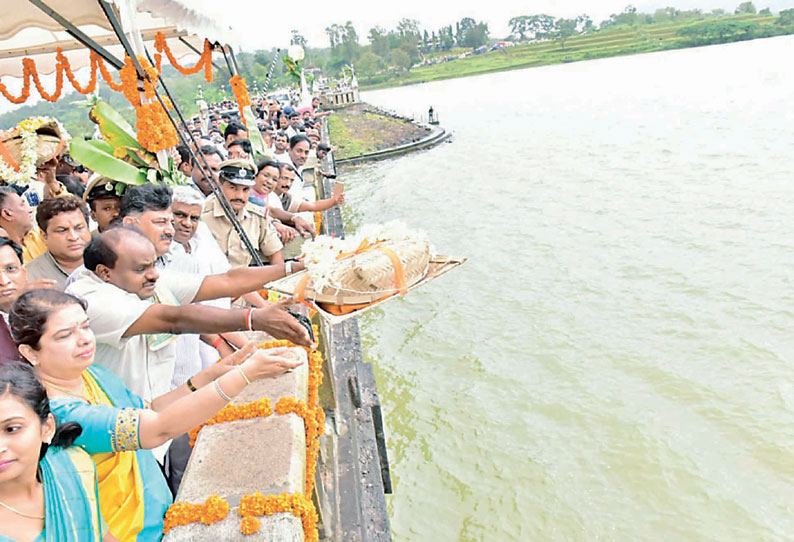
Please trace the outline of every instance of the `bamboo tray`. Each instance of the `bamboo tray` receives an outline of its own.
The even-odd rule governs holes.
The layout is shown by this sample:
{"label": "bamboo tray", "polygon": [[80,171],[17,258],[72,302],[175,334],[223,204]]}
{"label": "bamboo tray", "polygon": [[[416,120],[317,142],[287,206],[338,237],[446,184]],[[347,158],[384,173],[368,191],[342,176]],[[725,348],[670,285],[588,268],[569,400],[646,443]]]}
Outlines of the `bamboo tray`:
{"label": "bamboo tray", "polygon": [[[399,297],[399,295],[392,295],[368,302],[364,306],[356,307],[345,314],[336,314],[328,310],[328,305],[320,302],[308,295],[304,302],[319,313],[322,318],[332,324],[338,323],[357,316],[392,299]],[[427,267],[427,273],[418,281],[406,288],[406,293],[420,287],[458,267],[465,262],[467,258],[454,258],[442,255],[436,255],[431,257]],[[302,271],[264,285],[266,289],[285,295],[292,296],[299,281],[306,271]],[[348,298],[349,304],[359,305],[359,303],[354,303],[352,299]]]}

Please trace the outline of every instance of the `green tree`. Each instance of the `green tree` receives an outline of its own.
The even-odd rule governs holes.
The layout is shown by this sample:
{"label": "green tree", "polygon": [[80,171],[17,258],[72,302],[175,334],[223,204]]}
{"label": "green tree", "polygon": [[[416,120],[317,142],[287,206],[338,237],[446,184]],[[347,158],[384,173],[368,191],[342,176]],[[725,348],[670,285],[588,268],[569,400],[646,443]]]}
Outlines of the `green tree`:
{"label": "green tree", "polygon": [[391,52],[391,61],[393,65],[402,71],[406,71],[410,69],[411,65],[411,59],[409,55],[404,50],[400,49],[396,49]]}
{"label": "green tree", "polygon": [[560,18],[556,20],[554,34],[555,40],[561,43],[561,48],[565,50],[565,44],[567,39],[577,34],[576,28],[577,24],[576,20]]}
{"label": "green tree", "polygon": [[306,44],[306,40],[298,30],[293,29],[291,32],[290,45],[298,45],[305,48]]}
{"label": "green tree", "polygon": [[530,16],[518,16],[510,19],[508,23],[511,29],[511,38],[523,41],[525,40],[529,31],[529,22]]}
{"label": "green tree", "polygon": [[668,7],[662,8],[656,10],[653,15],[653,22],[659,23],[664,22],[669,22],[675,20],[679,12],[680,11],[673,7]]}
{"label": "green tree", "polygon": [[765,15],[767,16],[772,15],[771,9],[768,6],[767,8],[763,8],[763,9],[759,11],[759,15]]}
{"label": "green tree", "polygon": [[586,14],[582,14],[584,15],[577,16],[575,20],[576,24],[576,29],[577,33],[589,33],[595,30],[595,27],[591,18]]}
{"label": "green tree", "polygon": [[414,19],[403,18],[399,22],[397,28],[398,33],[402,36],[410,35],[418,37],[420,33],[418,28],[419,22]]}
{"label": "green tree", "polygon": [[358,55],[359,50],[358,35],[351,21],[347,21],[344,26],[341,36],[341,47],[342,57],[350,64]]}
{"label": "green tree", "polygon": [[742,2],[735,10],[735,14],[755,14],[757,11],[755,5],[750,0],[746,2]]}
{"label": "green tree", "polygon": [[342,37],[344,34],[344,27],[337,24],[333,24],[325,28],[325,31],[329,38],[330,46],[332,50],[336,49],[338,45],[342,43]]}
{"label": "green tree", "polygon": [[722,16],[728,15],[727,14],[726,10],[720,8],[716,8],[711,11],[711,15],[715,17],[724,17]]}
{"label": "green tree", "polygon": [[355,65],[357,73],[369,77],[376,74],[379,71],[383,69],[384,65],[383,59],[379,56],[371,51],[367,51],[359,58]]}
{"label": "green tree", "polygon": [[779,17],[775,24],[779,25],[787,26],[790,25],[794,25],[794,8],[790,9],[782,10],[779,13]]}
{"label": "green tree", "polygon": [[702,45],[722,43],[750,39],[756,36],[761,26],[757,22],[749,21],[723,20],[712,20],[684,27],[678,30],[677,34],[682,37],[686,38],[690,45]]}

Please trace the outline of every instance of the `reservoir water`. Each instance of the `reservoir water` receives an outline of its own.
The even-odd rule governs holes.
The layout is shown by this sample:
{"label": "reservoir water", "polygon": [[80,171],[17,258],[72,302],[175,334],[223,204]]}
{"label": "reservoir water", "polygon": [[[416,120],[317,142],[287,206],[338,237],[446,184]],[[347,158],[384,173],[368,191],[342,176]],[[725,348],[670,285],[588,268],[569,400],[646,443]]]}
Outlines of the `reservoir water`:
{"label": "reservoir water", "polygon": [[414,155],[344,170],[350,227],[399,218],[427,232],[439,251],[470,258],[460,269],[362,318],[366,358],[375,364],[386,424],[395,495],[387,497],[395,541],[628,540],[781,540],[794,538],[794,235],[792,231],[794,126],[794,38],[783,38],[531,69],[367,93],[363,100],[406,113],[424,112],[432,104],[455,141]]}

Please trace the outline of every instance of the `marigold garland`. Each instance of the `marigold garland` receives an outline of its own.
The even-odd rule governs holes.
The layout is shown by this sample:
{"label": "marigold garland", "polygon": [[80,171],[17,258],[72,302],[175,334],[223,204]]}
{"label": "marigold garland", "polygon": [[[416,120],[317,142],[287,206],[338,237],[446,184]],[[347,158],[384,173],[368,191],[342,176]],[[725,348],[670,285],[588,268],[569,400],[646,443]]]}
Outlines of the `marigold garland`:
{"label": "marigold garland", "polygon": [[[20,96],[13,96],[0,80],[0,93],[13,104],[22,104],[30,98],[31,81],[41,97],[50,102],[57,102],[63,91],[64,74],[75,90],[82,94],[89,94],[96,90],[98,79],[97,72],[112,90],[122,92],[135,109],[137,119],[136,126],[138,142],[149,151],[154,153],[178,145],[178,135],[170,120],[167,112],[159,102],[143,103],[138,83],[138,72],[130,56],[125,56],[124,65],[119,71],[120,83],[115,82],[102,58],[92,50],[90,54],[90,74],[88,82],[84,85],[79,84],[68,59],[59,47],[56,51],[55,90],[49,93],[43,88],[35,61],[28,57],[22,58],[23,76],[23,87]],[[155,38],[155,48],[160,52],[164,52],[173,66],[184,75],[196,73],[204,68],[206,82],[212,82],[212,45],[205,39],[204,49],[197,64],[191,68],[186,68],[178,64],[168,45],[164,34],[158,33]],[[143,95],[149,100],[155,100],[155,87],[160,76],[162,59],[159,52],[156,56],[156,68],[144,57],[138,57],[138,62],[146,74],[142,84]],[[166,104],[168,110],[173,107],[170,102]]]}
{"label": "marigold garland", "polygon": [[241,533],[246,536],[251,535],[259,531],[260,526],[260,522],[255,517],[247,516],[242,519],[241,524]]}
{"label": "marigold garland", "polygon": [[316,211],[314,215],[315,221],[315,230],[318,235],[321,233],[322,219],[322,214],[320,211]]}
{"label": "marigold garland", "polygon": [[[241,530],[242,534],[252,534],[246,532],[248,520],[255,517],[267,516],[279,513],[290,513],[301,519],[303,525],[305,541],[310,542],[316,542],[319,538],[317,527],[318,518],[316,510],[312,501],[303,495],[283,493],[278,495],[273,494],[265,496],[259,492],[250,495],[246,495],[241,498],[238,515],[242,517]],[[257,520],[257,529],[260,524]]]}
{"label": "marigold garland", "polygon": [[[95,92],[98,72],[111,89],[118,92],[123,91],[124,84],[115,83],[103,59],[96,53],[91,50],[89,66],[91,70],[88,83],[84,86],[78,82],[68,59],[63,53],[62,48],[56,49],[55,90],[49,93],[43,88],[35,61],[29,57],[22,58],[23,76],[23,87],[20,96],[13,96],[0,80],[0,93],[13,104],[22,104],[30,98],[31,81],[34,84],[41,97],[50,102],[55,102],[60,98],[63,88],[64,73],[75,90],[82,94],[87,94]],[[160,52],[164,52],[172,65],[181,73],[185,75],[195,74],[204,67],[205,73],[205,80],[209,83],[213,82],[212,63],[212,46],[207,39],[204,43],[204,49],[197,64],[190,69],[179,65],[168,45],[164,34],[158,33],[155,37],[155,49]],[[148,61],[139,57],[142,66],[154,83],[161,73],[161,56],[158,52],[156,66],[152,67]]]}
{"label": "marigold garland", "polygon": [[247,126],[243,112],[244,107],[247,107],[251,105],[250,97],[248,93],[245,79],[240,77],[239,74],[235,74],[229,81],[238,106],[240,117],[243,123]]}
{"label": "marigold garland", "polygon": [[159,52],[155,55],[155,59],[158,72],[161,72],[162,55],[159,53],[164,53],[173,67],[183,75],[188,76],[197,73],[204,67],[204,72],[205,80],[209,83],[213,83],[212,60],[212,46],[209,41],[205,39],[204,44],[204,48],[199,60],[194,66],[189,68],[180,65],[170,49],[165,36],[162,32],[158,32],[155,37],[154,48]]}
{"label": "marigold garland", "polygon": [[228,404],[206,422],[189,431],[190,445],[193,446],[200,430],[205,426],[245,419],[250,419],[258,417],[268,417],[274,413],[268,398],[263,398],[256,401],[238,405]]}
{"label": "marigold garland", "polygon": [[[277,513],[291,513],[301,519],[306,542],[315,542],[319,540],[317,511],[311,498],[314,490],[314,479],[319,448],[319,437],[324,433],[325,415],[319,403],[319,387],[323,381],[322,364],[322,355],[319,351],[300,346],[308,352],[308,394],[306,403],[293,397],[282,397],[276,402],[275,413],[281,415],[293,413],[303,418],[306,437],[306,465],[304,493],[272,495],[265,496],[258,492],[242,497],[237,512],[241,519],[240,529],[242,534],[249,535],[259,532],[260,522],[254,518]],[[237,420],[271,416],[274,412],[267,397],[256,401],[240,405],[227,405],[207,422],[189,432],[192,446],[202,426]],[[165,533],[173,527],[202,521],[201,511],[209,506],[178,502],[168,508]],[[286,340],[272,340],[258,346],[263,349],[298,346]],[[319,332],[318,326],[312,326],[316,337]],[[204,510],[206,517],[217,517]],[[222,499],[217,498],[225,503],[228,511],[228,503]],[[214,510],[219,506],[213,501]]]}
{"label": "marigold garland", "polygon": [[202,504],[194,504],[186,502],[179,502],[175,503],[168,508],[164,518],[164,534],[169,532],[174,527],[179,526],[183,526],[199,522],[209,525],[227,518],[230,508],[229,502],[217,495],[212,495]]}

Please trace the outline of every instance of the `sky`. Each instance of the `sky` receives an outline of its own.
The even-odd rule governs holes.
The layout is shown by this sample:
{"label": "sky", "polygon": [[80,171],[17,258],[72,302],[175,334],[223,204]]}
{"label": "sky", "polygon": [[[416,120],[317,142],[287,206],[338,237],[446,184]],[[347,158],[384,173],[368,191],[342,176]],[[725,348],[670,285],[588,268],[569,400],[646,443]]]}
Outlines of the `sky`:
{"label": "sky", "polygon": [[[223,12],[216,14],[219,20],[241,31],[245,36],[244,49],[285,47],[289,44],[290,30],[297,29],[304,35],[310,47],[329,47],[328,38],[323,29],[334,23],[343,24],[348,20],[353,21],[363,44],[367,43],[366,36],[370,28],[379,25],[387,29],[394,28],[401,18],[418,19],[420,28],[431,30],[454,23],[465,16],[487,22],[492,37],[505,37],[509,32],[508,20],[515,16],[545,13],[557,17],[572,17],[586,13],[597,23],[608,18],[610,14],[621,12],[630,3],[643,12],[652,12],[658,8],[672,6],[681,9],[699,8],[706,11],[719,7],[731,11],[743,0],[614,0],[536,0],[532,2],[510,0],[484,1],[462,0],[452,3],[417,0],[401,0],[394,2],[374,2],[370,0],[344,0],[323,3],[326,9],[314,7],[315,2],[309,2],[294,10],[294,15],[289,15],[289,9],[273,8],[259,0],[191,0],[191,5],[206,13],[217,13],[219,4],[224,6]],[[768,6],[774,11],[794,6],[794,0],[754,0],[758,10]],[[248,11],[253,13],[267,11],[266,17],[245,17],[240,15]],[[275,23],[268,20],[271,9],[278,15]]]}
{"label": "sky", "polygon": [[[290,30],[297,29],[307,40],[308,46],[321,48],[330,46],[324,29],[334,23],[343,24],[350,19],[358,32],[362,46],[368,43],[366,37],[370,28],[379,25],[388,30],[394,28],[402,18],[417,19],[420,29],[434,30],[454,23],[464,17],[470,17],[487,23],[492,37],[500,38],[509,35],[509,19],[518,15],[547,14],[556,17],[573,17],[587,13],[597,25],[611,14],[623,11],[631,3],[641,12],[652,12],[659,8],[670,6],[680,9],[700,8],[704,11],[720,8],[732,11],[743,0],[624,0],[536,0],[532,3],[514,0],[496,0],[488,2],[481,0],[457,0],[453,5],[425,0],[403,0],[375,3],[376,0],[341,0],[321,4],[323,8],[316,7],[317,2],[294,3],[287,0],[273,3],[260,0],[178,0],[197,11],[208,15],[222,25],[234,28],[241,36],[242,50],[285,48],[289,46]],[[774,12],[794,6],[794,0],[753,0],[758,10],[769,6]],[[0,114],[15,107],[0,96]],[[3,79],[14,92],[18,90],[17,80]],[[39,100],[35,97],[28,103],[34,103]]]}

